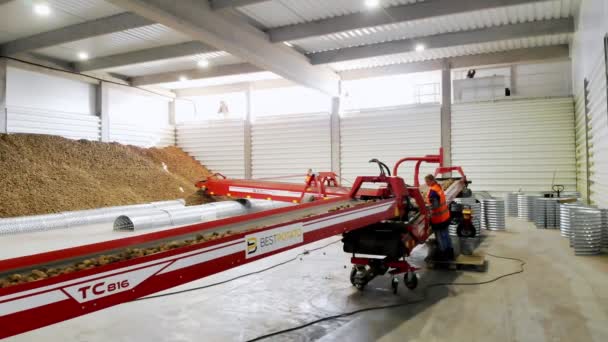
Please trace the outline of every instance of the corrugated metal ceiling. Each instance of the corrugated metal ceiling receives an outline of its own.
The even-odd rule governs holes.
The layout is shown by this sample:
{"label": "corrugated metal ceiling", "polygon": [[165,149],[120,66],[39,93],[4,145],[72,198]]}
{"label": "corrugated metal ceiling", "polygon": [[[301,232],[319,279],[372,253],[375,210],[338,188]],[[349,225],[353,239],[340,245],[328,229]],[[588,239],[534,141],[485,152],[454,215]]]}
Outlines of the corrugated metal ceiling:
{"label": "corrugated metal ceiling", "polygon": [[571,34],[560,34],[556,35],[551,35],[493,42],[467,45],[447,48],[431,49],[420,52],[411,52],[350,61],[330,64],[330,67],[337,71],[342,71],[356,69],[370,68],[388,65],[416,62],[435,59],[460,56],[506,51],[516,49],[566,44],[572,39]]}
{"label": "corrugated metal ceiling", "polygon": [[[339,16],[360,12],[365,10],[364,0],[273,0],[259,3],[239,8],[239,11],[248,16],[265,27],[270,28],[324,19]],[[382,0],[380,4],[385,7],[421,2],[423,0]]]}
{"label": "corrugated metal ceiling", "polygon": [[51,9],[52,14],[43,18],[33,13],[33,5],[37,3],[33,1],[18,0],[9,2],[0,6],[0,43],[6,42],[59,28],[109,16],[124,12],[124,10],[104,1],[96,0],[47,0],[46,2]]}
{"label": "corrugated metal ceiling", "polygon": [[210,63],[210,68],[221,65],[234,64],[242,62],[239,58],[222,51],[205,53],[182,57],[148,62],[139,64],[107,69],[105,71],[119,74],[131,77],[142,76],[160,73],[185,70],[194,69],[197,67],[197,61],[202,60],[208,60]]}
{"label": "corrugated metal ceiling", "polygon": [[497,9],[479,11],[463,14],[445,16],[415,21],[354,30],[318,37],[309,38],[291,42],[309,53],[377,43],[394,40],[425,36],[451,32],[471,30],[495,26],[542,20],[572,17],[581,0],[557,0],[524,5],[513,6]]}
{"label": "corrugated metal ceiling", "polygon": [[83,51],[87,52],[90,58],[99,57],[134,51],[189,41],[191,39],[187,36],[160,24],[155,24],[125,31],[99,36],[69,43],[38,50],[40,54],[69,61],[76,61],[78,52]]}

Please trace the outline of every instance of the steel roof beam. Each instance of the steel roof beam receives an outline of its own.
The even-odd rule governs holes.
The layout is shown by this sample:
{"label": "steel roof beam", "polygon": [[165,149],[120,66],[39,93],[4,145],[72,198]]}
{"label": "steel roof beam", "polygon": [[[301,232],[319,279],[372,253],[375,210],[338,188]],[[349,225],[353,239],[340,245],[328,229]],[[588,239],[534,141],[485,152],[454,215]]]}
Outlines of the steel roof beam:
{"label": "steel roof beam", "polygon": [[258,67],[275,73],[285,78],[305,86],[316,89],[329,95],[337,95],[339,87],[339,76],[330,68],[312,66],[306,57],[287,46],[271,43],[268,39],[267,35],[246,22],[239,16],[229,12],[219,11],[213,11],[207,1],[193,0],[182,0],[178,1],[164,0],[108,0],[112,3],[134,13],[188,35],[193,39],[206,43],[240,58]]}
{"label": "steel roof beam", "polygon": [[418,44],[422,44],[427,49],[443,48],[521,38],[574,32],[574,22],[572,18],[550,20],[492,27],[476,30],[455,32],[423,37],[392,41],[310,54],[311,63],[315,65],[333,63],[410,52],[414,52]]}
{"label": "steel roof beam", "polygon": [[272,42],[290,41],[369,27],[426,19],[434,17],[458,14],[482,10],[532,3],[542,2],[547,0],[428,0],[418,3],[373,10],[305,23],[286,26],[270,29],[268,33]]}
{"label": "steel roof beam", "polygon": [[[551,46],[519,49],[499,52],[455,57],[443,59],[449,63],[452,69],[456,69],[496,65],[512,64],[553,60],[569,60],[569,46],[564,44]],[[339,73],[343,81],[354,80],[373,77],[391,76],[394,75],[441,70],[444,64],[441,59],[428,61],[398,64],[373,68],[352,70],[343,71]]]}
{"label": "steel roof beam", "polygon": [[79,62],[74,64],[74,69],[81,72],[106,69],[155,61],[167,59],[176,58],[217,51],[217,50],[207,45],[200,42],[186,42],[177,44],[152,48],[119,54],[96,58],[87,61]]}
{"label": "steel roof beam", "polygon": [[73,25],[19,39],[0,45],[0,54],[5,55],[13,55],[21,52],[25,52],[62,44],[93,37],[122,31],[137,28],[154,24],[154,22],[131,13],[122,13],[116,15]]}
{"label": "steel roof beam", "polygon": [[269,0],[210,0],[211,7],[215,10],[229,8],[243,7],[244,6],[271,1]]}
{"label": "steel roof beam", "polygon": [[189,80],[197,80],[218,77],[260,72],[265,70],[248,63],[243,63],[237,64],[216,66],[206,69],[193,69],[189,70],[163,73],[130,78],[131,85],[136,86],[142,86],[147,85],[167,83],[180,81],[180,77],[185,77]]}

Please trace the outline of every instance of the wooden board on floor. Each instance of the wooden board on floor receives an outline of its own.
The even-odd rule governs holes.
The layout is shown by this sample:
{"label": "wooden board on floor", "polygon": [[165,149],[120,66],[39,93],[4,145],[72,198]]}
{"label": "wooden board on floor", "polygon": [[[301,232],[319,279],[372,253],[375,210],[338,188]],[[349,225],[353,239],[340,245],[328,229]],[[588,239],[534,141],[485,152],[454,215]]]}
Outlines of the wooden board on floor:
{"label": "wooden board on floor", "polygon": [[435,269],[440,268],[445,269],[456,270],[460,269],[465,270],[473,270],[481,272],[485,271],[487,267],[487,263],[484,254],[475,254],[471,255],[460,255],[454,260],[441,261],[429,259],[426,260],[427,266],[431,269]]}

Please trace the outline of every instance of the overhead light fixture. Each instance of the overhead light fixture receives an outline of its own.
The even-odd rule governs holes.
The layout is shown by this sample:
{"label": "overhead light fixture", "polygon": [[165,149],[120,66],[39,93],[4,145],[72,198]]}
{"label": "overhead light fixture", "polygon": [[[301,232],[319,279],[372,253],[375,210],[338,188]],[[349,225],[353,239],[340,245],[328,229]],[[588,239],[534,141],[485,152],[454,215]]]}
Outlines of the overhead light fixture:
{"label": "overhead light fixture", "polygon": [[182,75],[180,76],[179,77],[179,81],[186,81],[188,80],[187,76],[183,75]]}
{"label": "overhead light fixture", "polygon": [[365,0],[365,3],[366,7],[371,8],[375,8],[379,6],[380,2],[379,0]]}
{"label": "overhead light fixture", "polygon": [[415,51],[420,52],[425,50],[425,45],[423,44],[417,44],[415,47]]}
{"label": "overhead light fixture", "polygon": [[50,8],[47,4],[43,3],[38,3],[33,6],[33,9],[34,13],[40,16],[47,16],[51,13],[51,9]]}
{"label": "overhead light fixture", "polygon": [[293,47],[293,44],[289,42],[285,41],[287,42],[284,42],[284,46],[285,45],[289,47]]}
{"label": "overhead light fixture", "polygon": [[209,67],[210,63],[209,61],[205,59],[202,59],[197,62],[197,66],[201,68],[205,68]]}
{"label": "overhead light fixture", "polygon": [[89,57],[88,53],[84,52],[79,52],[78,55],[77,55],[80,60],[87,60]]}

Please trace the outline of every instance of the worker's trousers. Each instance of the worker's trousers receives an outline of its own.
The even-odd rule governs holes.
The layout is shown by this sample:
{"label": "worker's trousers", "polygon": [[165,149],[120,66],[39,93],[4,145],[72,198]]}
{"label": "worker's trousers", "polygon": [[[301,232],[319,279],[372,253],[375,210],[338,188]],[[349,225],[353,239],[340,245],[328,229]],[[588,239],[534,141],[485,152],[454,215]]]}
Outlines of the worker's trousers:
{"label": "worker's trousers", "polygon": [[431,224],[432,228],[438,242],[440,251],[444,252],[449,250],[453,248],[452,245],[451,239],[449,235],[449,229],[450,220],[437,224]]}

